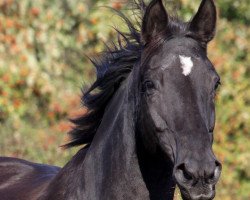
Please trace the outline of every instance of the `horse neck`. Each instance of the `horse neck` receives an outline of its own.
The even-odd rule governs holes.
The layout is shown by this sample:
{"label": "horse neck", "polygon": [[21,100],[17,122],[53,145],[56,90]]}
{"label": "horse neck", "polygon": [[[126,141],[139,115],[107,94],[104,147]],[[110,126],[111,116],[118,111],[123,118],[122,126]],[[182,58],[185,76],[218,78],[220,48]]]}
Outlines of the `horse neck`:
{"label": "horse neck", "polygon": [[[157,172],[150,174],[150,168],[155,166],[147,162],[148,168],[140,167],[141,162],[138,160],[135,135],[134,122],[133,118],[134,114],[133,102],[128,98],[131,98],[130,83],[130,77],[120,87],[112,99],[109,105],[106,109],[102,122],[88,150],[80,150],[77,154],[62,170],[50,185],[50,194],[48,199],[75,199],[88,200],[92,199],[99,200],[125,199],[148,200],[152,200],[156,199],[154,194],[156,190],[152,187],[148,189],[151,185],[149,183],[150,177],[155,176]],[[161,192],[162,198],[156,198],[161,200],[166,193]]]}
{"label": "horse neck", "polygon": [[159,148],[158,148],[153,152],[155,153],[149,152],[148,148],[145,148],[144,144],[146,144],[141,140],[143,139],[137,139],[137,154],[139,162],[142,175],[145,183],[149,191],[150,196],[150,200],[163,200],[167,199],[170,200],[174,198],[174,193],[176,184],[173,178],[173,164],[171,160],[164,155],[163,151]]}

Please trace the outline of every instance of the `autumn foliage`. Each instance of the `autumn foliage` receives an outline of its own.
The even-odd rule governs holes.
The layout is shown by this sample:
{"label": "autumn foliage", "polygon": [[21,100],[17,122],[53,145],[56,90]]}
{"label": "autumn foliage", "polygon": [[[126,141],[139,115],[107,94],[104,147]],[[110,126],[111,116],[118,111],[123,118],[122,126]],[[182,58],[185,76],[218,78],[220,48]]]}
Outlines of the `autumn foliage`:
{"label": "autumn foliage", "polygon": [[[80,104],[81,88],[85,89],[94,80],[94,70],[85,55],[94,56],[104,49],[104,43],[115,39],[115,32],[111,26],[126,30],[119,18],[110,10],[101,6],[108,5],[119,10],[123,10],[133,17],[131,12],[127,8],[127,1],[113,0],[55,0],[51,1],[37,0],[1,0],[0,5],[0,139],[0,155],[14,156],[40,162],[62,165],[74,154],[76,150],[64,151],[58,147],[67,141],[66,133],[71,127],[68,119],[87,112]],[[216,0],[219,12],[218,28],[216,38],[209,46],[209,55],[221,77],[222,84],[217,95],[217,123],[215,133],[215,151],[223,165],[223,173],[218,189],[217,199],[228,200],[245,200],[250,199],[250,56],[250,6],[248,0],[237,1],[229,0]],[[166,3],[166,7],[171,11],[180,10],[179,15],[188,21],[199,5],[200,0],[177,0]]]}

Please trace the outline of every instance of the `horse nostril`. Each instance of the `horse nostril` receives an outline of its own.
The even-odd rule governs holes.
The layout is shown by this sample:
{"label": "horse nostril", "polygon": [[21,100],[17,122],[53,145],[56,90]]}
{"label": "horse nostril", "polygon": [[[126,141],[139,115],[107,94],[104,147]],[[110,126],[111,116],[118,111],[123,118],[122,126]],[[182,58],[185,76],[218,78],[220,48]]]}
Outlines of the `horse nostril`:
{"label": "horse nostril", "polygon": [[215,181],[218,181],[219,178],[221,173],[222,167],[221,163],[217,161],[216,162],[215,161],[216,165],[214,172],[214,177],[212,178],[218,179]]}
{"label": "horse nostril", "polygon": [[218,167],[221,171],[222,167],[221,163],[217,160],[215,162],[216,167]]}
{"label": "horse nostril", "polygon": [[189,172],[186,168],[185,164],[183,163],[176,167],[176,177],[179,181],[184,182],[190,181],[193,180],[193,176],[192,176],[191,172]]}
{"label": "horse nostril", "polygon": [[207,178],[212,179],[214,179],[215,175],[215,173],[213,173]]}
{"label": "horse nostril", "polygon": [[212,182],[216,183],[218,180],[220,176],[221,172],[221,168],[222,168],[220,163],[217,161],[215,161],[215,167],[212,173],[209,175],[207,177],[208,182]]}

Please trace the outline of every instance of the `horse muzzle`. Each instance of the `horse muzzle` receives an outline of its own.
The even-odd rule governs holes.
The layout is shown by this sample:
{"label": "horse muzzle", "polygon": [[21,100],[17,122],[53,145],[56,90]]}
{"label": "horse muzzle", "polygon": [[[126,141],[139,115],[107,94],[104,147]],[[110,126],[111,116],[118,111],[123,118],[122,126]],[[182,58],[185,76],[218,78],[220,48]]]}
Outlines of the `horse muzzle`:
{"label": "horse muzzle", "polygon": [[174,176],[177,183],[180,189],[182,196],[183,199],[188,200],[212,200],[215,196],[215,186],[219,179],[221,172],[221,168],[222,170],[221,164],[216,160],[212,161],[214,162],[209,162],[202,165],[199,163],[193,163],[192,161],[192,164],[187,163],[183,163],[178,165],[174,168]]}

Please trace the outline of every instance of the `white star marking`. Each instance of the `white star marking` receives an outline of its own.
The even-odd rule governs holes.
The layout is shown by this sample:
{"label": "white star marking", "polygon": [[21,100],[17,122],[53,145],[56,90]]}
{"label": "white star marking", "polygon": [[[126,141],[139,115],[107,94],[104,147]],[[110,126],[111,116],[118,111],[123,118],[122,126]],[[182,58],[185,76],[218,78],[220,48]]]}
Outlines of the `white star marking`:
{"label": "white star marking", "polygon": [[181,66],[181,67],[183,70],[182,74],[186,76],[187,76],[191,73],[193,66],[193,62],[191,58],[192,57],[188,57],[180,55],[179,55]]}

